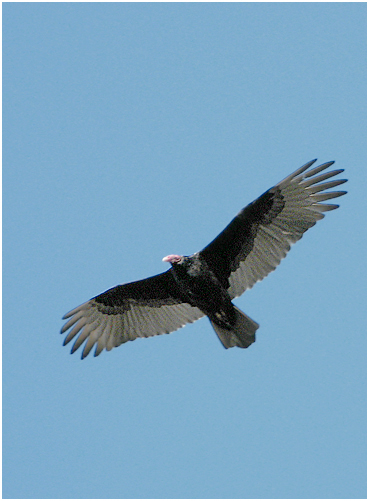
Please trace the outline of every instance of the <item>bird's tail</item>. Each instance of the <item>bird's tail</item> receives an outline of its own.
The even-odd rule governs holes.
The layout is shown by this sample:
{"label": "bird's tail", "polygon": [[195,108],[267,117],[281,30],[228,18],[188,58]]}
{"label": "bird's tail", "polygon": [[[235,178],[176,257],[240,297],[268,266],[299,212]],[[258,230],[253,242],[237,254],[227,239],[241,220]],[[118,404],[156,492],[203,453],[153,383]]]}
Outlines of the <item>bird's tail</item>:
{"label": "bird's tail", "polygon": [[246,348],[255,342],[255,331],[259,328],[259,324],[254,321],[235,306],[234,306],[236,313],[236,322],[231,330],[221,327],[210,320],[211,324],[223,345],[226,348],[237,346],[241,348]]}

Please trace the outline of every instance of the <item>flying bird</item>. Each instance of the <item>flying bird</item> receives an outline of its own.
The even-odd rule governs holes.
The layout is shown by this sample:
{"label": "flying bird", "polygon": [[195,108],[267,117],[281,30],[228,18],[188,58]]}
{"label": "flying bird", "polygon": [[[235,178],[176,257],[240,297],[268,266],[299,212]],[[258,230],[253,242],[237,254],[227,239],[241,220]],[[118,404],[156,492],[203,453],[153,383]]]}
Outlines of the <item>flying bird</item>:
{"label": "flying bird", "polygon": [[304,165],[242,209],[221,233],[202,250],[189,256],[170,254],[162,259],[172,266],[166,272],[141,280],[116,286],[98,295],[64,315],[63,319],[69,319],[60,330],[62,334],[71,329],[64,340],[64,346],[77,336],[71,351],[72,354],[85,342],[81,359],[85,358],[96,344],[95,357],[105,349],[108,351],[128,341],[172,332],[204,316],[208,317],[224,348],[238,347],[247,349],[255,340],[255,332],[260,326],[233,304],[232,300],[273,271],[290,249],[291,245],[301,238],[306,231],[324,217],[323,213],[340,207],[325,201],[345,195],[346,191],[325,191],[344,183],[346,179],[327,180],[342,173],[343,169],[324,172],[335,162],[328,162],[313,168],[314,160]]}

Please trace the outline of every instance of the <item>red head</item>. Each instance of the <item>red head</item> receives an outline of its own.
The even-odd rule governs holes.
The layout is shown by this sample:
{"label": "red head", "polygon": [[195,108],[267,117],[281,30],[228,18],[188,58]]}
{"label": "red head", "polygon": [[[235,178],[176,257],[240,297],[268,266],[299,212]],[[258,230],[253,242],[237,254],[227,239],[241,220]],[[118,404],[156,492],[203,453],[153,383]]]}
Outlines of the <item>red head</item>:
{"label": "red head", "polygon": [[177,255],[172,254],[167,256],[162,259],[163,262],[168,262],[172,264],[179,263],[183,258],[183,256]]}

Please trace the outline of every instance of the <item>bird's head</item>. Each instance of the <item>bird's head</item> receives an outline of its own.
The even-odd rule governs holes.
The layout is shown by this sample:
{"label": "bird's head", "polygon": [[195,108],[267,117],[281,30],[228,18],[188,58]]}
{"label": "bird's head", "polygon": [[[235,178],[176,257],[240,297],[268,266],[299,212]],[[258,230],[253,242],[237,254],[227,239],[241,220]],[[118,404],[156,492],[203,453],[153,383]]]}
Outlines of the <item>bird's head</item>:
{"label": "bird's head", "polygon": [[173,265],[174,264],[180,264],[183,262],[184,256],[176,255],[172,254],[167,256],[162,259],[163,262],[168,262]]}

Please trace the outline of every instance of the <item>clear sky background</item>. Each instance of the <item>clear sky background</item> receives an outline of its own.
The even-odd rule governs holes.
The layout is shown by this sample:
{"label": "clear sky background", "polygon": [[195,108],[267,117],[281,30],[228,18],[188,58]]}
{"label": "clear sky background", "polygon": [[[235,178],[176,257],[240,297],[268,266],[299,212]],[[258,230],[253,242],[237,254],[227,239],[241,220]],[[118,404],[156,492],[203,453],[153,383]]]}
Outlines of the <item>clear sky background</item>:
{"label": "clear sky background", "polygon": [[[366,498],[366,5],[362,3],[148,4],[100,3],[4,3],[3,8],[3,269],[3,447],[3,496],[13,498]],[[316,157],[322,162],[336,159],[336,168],[344,168],[349,194],[340,199],[340,209],[329,214],[297,243],[276,271],[234,302],[260,324],[256,343],[249,348],[224,350],[206,318],[172,334],[136,341],[83,361],[67,347],[62,347],[61,316],[87,299],[115,285],[160,273],[169,267],[160,260],[169,253],[189,254],[202,248],[215,237],[242,207],[306,162]]]}

